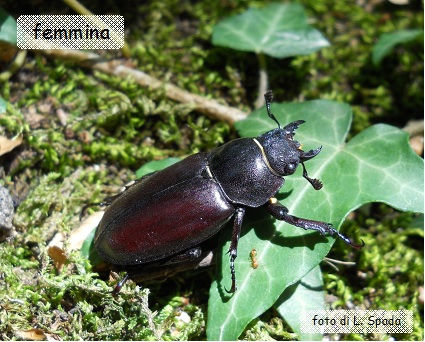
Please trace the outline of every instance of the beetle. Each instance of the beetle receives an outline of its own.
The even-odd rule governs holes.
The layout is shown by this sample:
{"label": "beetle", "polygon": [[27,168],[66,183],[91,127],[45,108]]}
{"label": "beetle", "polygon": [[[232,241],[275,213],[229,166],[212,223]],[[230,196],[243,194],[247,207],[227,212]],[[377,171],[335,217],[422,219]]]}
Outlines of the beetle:
{"label": "beetle", "polygon": [[231,288],[226,292],[233,293],[237,288],[234,262],[236,258],[239,239],[246,208],[264,207],[274,217],[294,226],[309,230],[315,230],[324,235],[338,236],[349,245],[360,250],[363,245],[356,244],[333,228],[332,224],[297,217],[289,214],[287,208],[278,202],[274,196],[284,184],[284,176],[292,175],[301,163],[303,170],[303,177],[317,190],[322,189],[322,183],[317,179],[309,178],[304,163],[318,155],[322,147],[304,152],[301,147],[300,143],[294,140],[295,130],[306,121],[300,120],[290,123],[282,128],[270,109],[273,96],[271,91],[266,91],[265,96],[267,114],[276,123],[278,127],[255,138],[241,138],[233,140],[209,152],[200,152],[162,170],[146,175],[115,198],[105,212],[95,232],[94,244],[99,256],[113,265],[124,269],[166,259],[178,263],[199,258],[201,251],[198,245],[220,231],[227,221],[233,218],[233,228],[229,250],[230,262]]}

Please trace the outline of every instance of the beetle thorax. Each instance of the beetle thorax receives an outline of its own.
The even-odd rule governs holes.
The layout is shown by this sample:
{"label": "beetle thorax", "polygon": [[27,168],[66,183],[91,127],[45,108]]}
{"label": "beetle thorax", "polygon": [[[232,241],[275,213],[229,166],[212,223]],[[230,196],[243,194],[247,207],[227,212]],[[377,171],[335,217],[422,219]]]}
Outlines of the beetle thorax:
{"label": "beetle thorax", "polygon": [[255,139],[254,140],[260,148],[263,154],[264,159],[271,172],[277,175],[282,176],[290,175],[294,173],[300,161],[300,143],[292,139],[293,135],[283,129],[277,128],[262,135]]}
{"label": "beetle thorax", "polygon": [[213,179],[221,188],[225,197],[231,202],[252,207],[257,207],[267,202],[282,186],[284,181],[282,176],[271,173],[270,168],[267,164],[261,150],[252,138],[239,138],[231,141],[213,150],[208,157],[205,175],[208,175],[208,168]]}

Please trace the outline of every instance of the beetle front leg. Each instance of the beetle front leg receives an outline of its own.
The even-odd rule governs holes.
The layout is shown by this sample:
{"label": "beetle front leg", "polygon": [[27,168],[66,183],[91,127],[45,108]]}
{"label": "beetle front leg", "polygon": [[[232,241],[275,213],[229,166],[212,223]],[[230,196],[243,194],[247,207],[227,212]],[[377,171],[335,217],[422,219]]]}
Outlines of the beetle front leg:
{"label": "beetle front leg", "polygon": [[306,230],[314,230],[319,231],[320,234],[324,236],[324,235],[328,234],[332,236],[336,235],[342,239],[346,243],[352,247],[359,250],[364,246],[364,242],[360,245],[353,242],[347,237],[340,233],[329,223],[305,219],[294,216],[288,214],[289,210],[284,206],[278,202],[276,198],[271,198],[266,204],[265,206],[269,213],[277,219],[284,221],[294,226],[302,228]]}
{"label": "beetle front leg", "polygon": [[245,207],[238,207],[235,214],[232,234],[230,247],[228,252],[227,252],[230,256],[230,266],[232,285],[230,290],[224,289],[228,293],[233,293],[237,290],[236,281],[234,262],[237,256],[237,249],[244,215],[245,215]]}

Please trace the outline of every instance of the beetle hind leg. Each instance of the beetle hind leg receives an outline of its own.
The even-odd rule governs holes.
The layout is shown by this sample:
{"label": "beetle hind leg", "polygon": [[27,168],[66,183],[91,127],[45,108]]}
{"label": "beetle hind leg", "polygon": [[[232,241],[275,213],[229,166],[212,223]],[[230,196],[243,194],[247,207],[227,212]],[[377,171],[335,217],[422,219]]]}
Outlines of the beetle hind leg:
{"label": "beetle hind leg", "polygon": [[241,207],[237,207],[234,218],[234,222],[232,234],[230,247],[228,252],[227,252],[230,256],[230,267],[232,284],[230,290],[224,289],[228,293],[234,293],[237,289],[234,262],[237,256],[237,248],[242,226],[243,218],[245,214],[245,208]]}
{"label": "beetle hind leg", "polygon": [[284,221],[294,226],[302,228],[306,230],[314,230],[318,231],[321,235],[325,236],[328,233],[331,237],[336,235],[340,238],[346,243],[352,247],[359,250],[364,246],[364,241],[361,245],[353,242],[350,239],[339,232],[329,223],[305,219],[301,218],[288,214],[289,210],[284,206],[278,202],[276,198],[271,198],[265,206],[266,208],[272,216],[279,220]]}
{"label": "beetle hind leg", "polygon": [[188,262],[193,261],[200,258],[202,254],[202,250],[201,247],[197,246],[184,251],[174,256],[169,260],[165,263],[165,265],[169,265]]}

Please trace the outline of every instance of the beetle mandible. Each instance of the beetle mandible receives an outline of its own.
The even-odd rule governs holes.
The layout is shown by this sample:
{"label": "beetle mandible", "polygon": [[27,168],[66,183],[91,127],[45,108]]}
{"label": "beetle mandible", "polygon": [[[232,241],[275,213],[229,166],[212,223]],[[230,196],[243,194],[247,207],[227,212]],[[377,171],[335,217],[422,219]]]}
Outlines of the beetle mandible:
{"label": "beetle mandible", "polygon": [[322,189],[322,183],[317,179],[309,178],[304,162],[318,155],[322,147],[305,152],[301,148],[301,144],[293,139],[296,129],[305,121],[299,120],[282,127],[271,112],[272,91],[266,91],[265,97],[268,116],[275,121],[278,127],[255,138],[241,138],[233,140],[207,153],[197,153],[171,166],[143,177],[121,194],[117,196],[107,209],[95,233],[94,246],[101,257],[113,265],[125,268],[162,260],[175,256],[175,262],[186,261],[188,257],[193,258],[200,257],[199,244],[215,234],[233,217],[233,228],[230,246],[228,253],[230,257],[231,287],[229,293],[235,292],[237,288],[234,262],[237,256],[237,248],[246,208],[263,206],[275,218],[304,229],[315,230],[322,234],[336,235],[352,247],[359,249],[363,246],[356,244],[333,228],[332,224],[297,217],[289,214],[287,208],[278,202],[274,196],[284,184],[284,176],[293,175],[300,163],[303,169],[303,177],[317,190]]}

